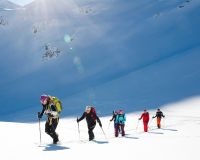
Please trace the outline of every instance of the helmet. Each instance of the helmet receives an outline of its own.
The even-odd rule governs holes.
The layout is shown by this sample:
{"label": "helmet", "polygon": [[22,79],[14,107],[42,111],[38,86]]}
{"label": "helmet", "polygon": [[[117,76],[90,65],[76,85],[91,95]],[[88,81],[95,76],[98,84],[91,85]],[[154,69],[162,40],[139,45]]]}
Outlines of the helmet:
{"label": "helmet", "polygon": [[41,103],[44,104],[48,101],[49,98],[48,95],[41,95],[40,100]]}
{"label": "helmet", "polygon": [[118,112],[119,114],[123,114],[123,110],[120,109]]}

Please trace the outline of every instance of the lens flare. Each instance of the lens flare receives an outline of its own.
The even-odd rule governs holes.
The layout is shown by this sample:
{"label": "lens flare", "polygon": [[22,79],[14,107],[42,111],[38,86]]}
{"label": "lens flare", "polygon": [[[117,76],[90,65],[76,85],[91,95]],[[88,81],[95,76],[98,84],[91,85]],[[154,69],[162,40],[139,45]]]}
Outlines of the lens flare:
{"label": "lens flare", "polygon": [[76,57],[74,57],[73,63],[74,63],[79,73],[83,73],[84,71],[84,69],[82,65],[81,60],[77,55]]}
{"label": "lens flare", "polygon": [[64,41],[67,43],[69,43],[73,40],[71,36],[67,34],[64,36]]}

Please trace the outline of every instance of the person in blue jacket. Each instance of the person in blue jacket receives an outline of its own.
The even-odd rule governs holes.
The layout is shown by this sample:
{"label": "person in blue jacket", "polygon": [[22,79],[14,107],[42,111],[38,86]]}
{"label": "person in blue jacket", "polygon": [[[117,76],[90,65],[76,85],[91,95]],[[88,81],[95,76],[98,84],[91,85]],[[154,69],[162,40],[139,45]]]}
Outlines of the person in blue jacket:
{"label": "person in blue jacket", "polygon": [[116,117],[115,124],[116,122],[115,133],[115,137],[118,137],[119,133],[119,128],[121,131],[122,136],[125,136],[125,132],[124,128],[125,126],[126,116],[124,112],[122,111],[124,110],[119,110],[119,111]]}

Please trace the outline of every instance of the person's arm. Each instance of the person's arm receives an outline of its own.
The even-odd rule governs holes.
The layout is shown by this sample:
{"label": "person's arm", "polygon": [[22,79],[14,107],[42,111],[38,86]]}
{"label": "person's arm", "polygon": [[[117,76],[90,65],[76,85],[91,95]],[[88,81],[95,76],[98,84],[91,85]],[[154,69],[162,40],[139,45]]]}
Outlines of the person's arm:
{"label": "person's arm", "polygon": [[115,117],[115,116],[114,114],[110,120],[111,121],[113,121]]}
{"label": "person's arm", "polygon": [[140,121],[142,119],[144,114],[143,113],[139,119]]}
{"label": "person's arm", "polygon": [[41,112],[38,112],[38,118],[42,118],[43,115],[45,110],[45,106],[43,105],[42,104],[43,107]]}
{"label": "person's arm", "polygon": [[52,103],[51,108],[50,117],[58,117],[59,115],[59,114],[55,105],[53,104]]}
{"label": "person's arm", "polygon": [[164,116],[162,112],[162,116],[164,119],[165,116],[165,114]]}
{"label": "person's arm", "polygon": [[126,120],[126,115],[124,113],[124,123]]}
{"label": "person's arm", "polygon": [[77,122],[81,121],[82,120],[86,117],[86,113],[85,111],[79,119],[77,117]]}
{"label": "person's arm", "polygon": [[97,120],[97,122],[98,122],[100,127],[102,127],[102,124],[98,116],[96,116]]}

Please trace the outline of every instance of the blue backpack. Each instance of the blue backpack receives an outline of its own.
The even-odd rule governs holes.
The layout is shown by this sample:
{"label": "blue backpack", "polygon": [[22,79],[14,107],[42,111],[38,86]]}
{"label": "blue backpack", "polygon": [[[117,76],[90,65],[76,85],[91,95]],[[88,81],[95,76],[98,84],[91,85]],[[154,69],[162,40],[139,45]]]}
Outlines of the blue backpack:
{"label": "blue backpack", "polygon": [[116,123],[119,124],[125,124],[126,118],[125,113],[122,114],[118,113],[116,117]]}

